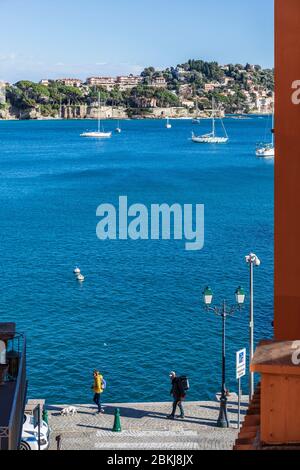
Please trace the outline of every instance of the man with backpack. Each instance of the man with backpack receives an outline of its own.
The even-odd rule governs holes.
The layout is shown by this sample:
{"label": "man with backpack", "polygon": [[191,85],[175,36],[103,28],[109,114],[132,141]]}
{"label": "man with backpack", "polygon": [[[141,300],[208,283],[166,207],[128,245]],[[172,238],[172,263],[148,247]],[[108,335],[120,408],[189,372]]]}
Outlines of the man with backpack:
{"label": "man with backpack", "polygon": [[178,405],[180,412],[180,418],[184,420],[184,411],[182,403],[186,395],[186,391],[188,388],[188,381],[186,377],[177,377],[175,372],[171,371],[169,375],[172,385],[170,393],[174,397],[172,413],[168,415],[168,419],[175,420],[175,413]]}
{"label": "man with backpack", "polygon": [[106,383],[103,377],[98,370],[94,370],[93,374],[94,382],[92,388],[94,392],[93,402],[97,405],[98,409],[98,413],[104,412],[104,410],[101,406],[101,394],[104,390],[106,387]]}

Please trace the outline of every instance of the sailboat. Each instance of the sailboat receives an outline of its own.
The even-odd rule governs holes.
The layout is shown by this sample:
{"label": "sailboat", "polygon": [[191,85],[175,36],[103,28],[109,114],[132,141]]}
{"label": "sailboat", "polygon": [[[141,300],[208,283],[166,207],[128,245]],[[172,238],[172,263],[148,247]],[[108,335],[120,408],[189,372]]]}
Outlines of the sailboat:
{"label": "sailboat", "polygon": [[225,135],[224,137],[220,137],[216,135],[215,122],[214,100],[212,100],[212,132],[210,133],[199,136],[195,135],[193,131],[192,134],[192,141],[196,143],[205,143],[214,144],[227,143],[229,139],[222,119],[221,118],[221,122]]}
{"label": "sailboat", "polygon": [[166,118],[167,121],[165,127],[168,129],[172,128],[172,126],[169,121],[169,117]]}
{"label": "sailboat", "polygon": [[256,149],[256,156],[258,157],[267,158],[271,158],[275,157],[274,135],[273,131],[274,127],[274,111],[272,114],[272,136],[271,143],[267,143],[258,145]]}
{"label": "sailboat", "polygon": [[98,94],[98,129],[97,131],[85,132],[79,135],[82,137],[102,138],[110,138],[112,134],[112,132],[107,132],[101,131],[101,127],[100,108],[101,108],[100,103],[100,91]]}

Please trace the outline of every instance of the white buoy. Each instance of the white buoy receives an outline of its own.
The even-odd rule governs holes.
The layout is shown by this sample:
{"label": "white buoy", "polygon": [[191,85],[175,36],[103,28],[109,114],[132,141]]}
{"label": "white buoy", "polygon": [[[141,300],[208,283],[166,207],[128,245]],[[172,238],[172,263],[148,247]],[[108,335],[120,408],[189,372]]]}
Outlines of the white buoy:
{"label": "white buoy", "polygon": [[81,274],[79,273],[81,272],[79,267],[76,266],[74,269],[73,273],[77,275],[77,274]]}

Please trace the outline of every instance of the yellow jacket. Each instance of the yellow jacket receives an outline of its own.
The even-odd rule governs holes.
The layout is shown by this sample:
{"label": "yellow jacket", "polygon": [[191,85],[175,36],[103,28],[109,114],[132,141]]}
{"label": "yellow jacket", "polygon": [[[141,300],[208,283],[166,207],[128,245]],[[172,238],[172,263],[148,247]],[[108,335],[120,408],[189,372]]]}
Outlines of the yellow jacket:
{"label": "yellow jacket", "polygon": [[103,391],[103,387],[102,382],[103,376],[101,374],[97,374],[94,378],[94,382],[93,389],[94,393],[102,393]]}

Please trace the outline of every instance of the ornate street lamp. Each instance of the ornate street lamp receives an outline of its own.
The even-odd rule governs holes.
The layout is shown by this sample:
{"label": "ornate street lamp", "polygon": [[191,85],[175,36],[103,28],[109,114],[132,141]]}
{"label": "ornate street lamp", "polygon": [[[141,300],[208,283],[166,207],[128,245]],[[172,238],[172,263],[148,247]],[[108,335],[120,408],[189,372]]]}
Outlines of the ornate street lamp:
{"label": "ornate street lamp", "polygon": [[[246,263],[249,264],[250,278],[250,307],[249,330],[249,348],[250,346],[249,355],[249,368],[254,354],[254,309],[253,280],[253,276],[254,266],[260,266],[261,262],[259,258],[253,253],[251,253],[245,257]],[[254,374],[251,372],[249,372],[249,399],[250,401],[254,393]]]}
{"label": "ornate street lamp", "polygon": [[241,309],[244,303],[245,299],[245,293],[243,287],[238,287],[235,292],[235,296],[237,304],[233,306],[229,307],[226,305],[226,301],[224,300],[221,306],[212,307],[213,293],[210,287],[206,287],[203,292],[203,299],[205,307],[208,311],[212,311],[218,316],[222,317],[222,383],[220,403],[220,410],[218,419],[217,426],[222,428],[226,428],[230,427],[230,422],[228,418],[227,407],[226,384],[226,319],[228,316],[232,316],[237,309]]}

